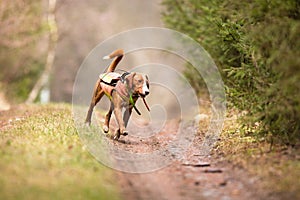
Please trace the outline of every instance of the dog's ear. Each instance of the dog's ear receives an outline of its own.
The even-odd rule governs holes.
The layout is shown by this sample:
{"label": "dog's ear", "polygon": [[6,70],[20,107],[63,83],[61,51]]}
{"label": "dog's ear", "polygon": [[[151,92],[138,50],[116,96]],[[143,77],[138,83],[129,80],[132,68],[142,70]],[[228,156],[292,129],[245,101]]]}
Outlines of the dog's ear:
{"label": "dog's ear", "polygon": [[146,79],[146,84],[149,90],[150,87],[149,84],[149,79],[147,75],[145,75]]}
{"label": "dog's ear", "polygon": [[133,87],[133,81],[135,75],[136,75],[135,71],[134,73],[129,74],[131,75],[126,76],[126,82],[129,88],[132,89]]}

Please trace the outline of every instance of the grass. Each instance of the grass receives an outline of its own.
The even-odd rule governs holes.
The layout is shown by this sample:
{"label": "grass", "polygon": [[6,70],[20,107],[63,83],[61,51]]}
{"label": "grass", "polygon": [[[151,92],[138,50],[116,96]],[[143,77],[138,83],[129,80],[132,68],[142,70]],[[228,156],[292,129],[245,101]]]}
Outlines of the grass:
{"label": "grass", "polygon": [[63,104],[54,105],[42,105],[19,106],[11,111],[0,113],[0,172],[0,199],[120,199],[115,182],[113,171],[97,162],[85,149],[81,143],[74,125],[72,118],[70,106]]}
{"label": "grass", "polygon": [[240,132],[240,124],[238,119],[232,115],[230,120],[225,121],[225,126],[218,142],[215,148],[215,155],[221,156],[224,160],[234,163],[234,166],[246,169],[252,177],[256,176],[260,181],[261,190],[270,191],[269,196],[273,196],[282,199],[300,199],[300,183],[299,179],[300,175],[300,150],[299,146],[294,147],[279,145],[275,145],[270,148],[271,144],[265,139],[250,134],[246,135],[245,133]]}

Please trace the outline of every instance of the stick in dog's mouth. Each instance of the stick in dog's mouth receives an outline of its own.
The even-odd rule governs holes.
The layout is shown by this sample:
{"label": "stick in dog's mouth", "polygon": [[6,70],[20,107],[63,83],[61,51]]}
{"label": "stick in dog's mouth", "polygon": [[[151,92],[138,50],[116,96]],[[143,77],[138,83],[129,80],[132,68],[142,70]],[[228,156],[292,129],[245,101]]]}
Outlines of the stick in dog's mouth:
{"label": "stick in dog's mouth", "polygon": [[148,111],[150,112],[150,109],[144,97],[142,97],[144,103]]}

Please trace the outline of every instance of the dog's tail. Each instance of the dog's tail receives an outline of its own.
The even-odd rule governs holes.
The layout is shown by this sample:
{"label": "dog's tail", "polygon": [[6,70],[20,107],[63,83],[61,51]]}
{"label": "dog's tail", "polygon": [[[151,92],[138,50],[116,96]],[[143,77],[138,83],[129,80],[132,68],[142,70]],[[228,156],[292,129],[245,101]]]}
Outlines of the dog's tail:
{"label": "dog's tail", "polygon": [[121,60],[124,54],[124,51],[122,49],[118,49],[116,50],[110,54],[106,56],[103,57],[103,59],[110,59],[114,58],[114,59],[109,66],[106,71],[107,72],[113,72],[118,64]]}

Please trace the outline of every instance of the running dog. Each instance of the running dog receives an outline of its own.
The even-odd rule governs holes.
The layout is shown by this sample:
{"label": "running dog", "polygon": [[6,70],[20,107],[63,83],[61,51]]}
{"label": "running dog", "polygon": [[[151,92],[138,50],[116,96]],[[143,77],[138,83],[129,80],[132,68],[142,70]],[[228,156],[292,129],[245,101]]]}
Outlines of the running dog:
{"label": "running dog", "polygon": [[[135,104],[139,97],[142,98],[148,110],[150,110],[144,98],[149,94],[149,81],[147,75],[142,74],[133,72],[131,73],[126,72],[122,74],[115,72],[116,67],[121,60],[124,55],[123,49],[119,49],[106,56],[102,59],[113,59],[106,72],[100,75],[95,85],[91,101],[85,122],[89,125],[91,124],[91,118],[93,110],[97,103],[100,101],[104,94],[109,98],[111,102],[109,110],[105,117],[105,122],[103,128],[103,130],[106,134],[109,130],[109,124],[111,117],[113,111],[115,116],[119,127],[116,131],[113,138],[117,141],[120,137],[120,135],[126,136],[129,133],[125,130],[132,112],[133,107],[140,116],[140,113],[136,107]],[[126,109],[122,118],[122,108]]]}

